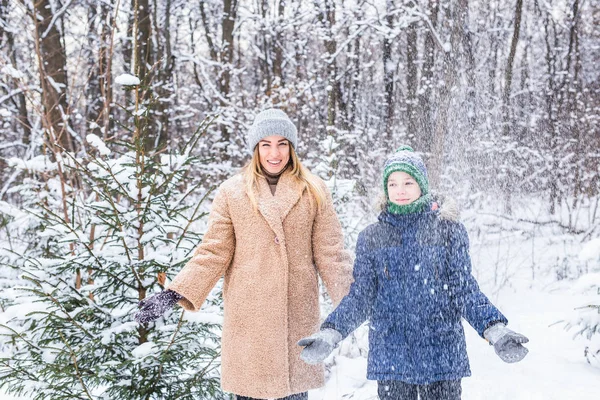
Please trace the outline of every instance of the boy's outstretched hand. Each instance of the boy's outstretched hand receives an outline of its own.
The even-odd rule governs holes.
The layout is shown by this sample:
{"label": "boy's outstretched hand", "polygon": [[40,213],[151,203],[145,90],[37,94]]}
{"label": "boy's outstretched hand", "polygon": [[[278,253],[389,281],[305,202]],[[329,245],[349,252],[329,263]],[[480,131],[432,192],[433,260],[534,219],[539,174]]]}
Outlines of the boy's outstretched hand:
{"label": "boy's outstretched hand", "polygon": [[323,362],[336,346],[342,339],[342,335],[336,329],[326,328],[308,337],[299,340],[297,344],[300,346],[305,346],[301,353],[300,358],[308,364],[317,364]]}
{"label": "boy's outstretched hand", "polygon": [[138,323],[143,324],[156,320],[158,318],[175,305],[183,297],[174,291],[170,290],[166,290],[164,291],[149,297],[139,302],[138,307],[141,309],[135,314],[134,318]]}
{"label": "boy's outstretched hand", "polygon": [[527,355],[528,349],[523,346],[523,343],[527,343],[529,340],[528,338],[507,328],[503,323],[498,323],[484,331],[484,336],[494,347],[496,354],[504,361],[508,363],[512,363],[520,361]]}

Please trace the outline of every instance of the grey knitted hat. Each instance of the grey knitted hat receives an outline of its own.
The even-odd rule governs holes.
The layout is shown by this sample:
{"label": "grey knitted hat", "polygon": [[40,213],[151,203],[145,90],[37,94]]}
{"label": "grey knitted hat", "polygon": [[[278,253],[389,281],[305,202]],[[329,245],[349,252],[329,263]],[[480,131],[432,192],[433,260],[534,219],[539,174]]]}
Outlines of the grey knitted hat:
{"label": "grey knitted hat", "polygon": [[296,150],[297,146],[297,128],[289,118],[286,113],[278,109],[271,108],[260,112],[255,118],[253,123],[248,132],[247,141],[250,152],[253,152],[255,147],[261,139],[270,136],[277,135],[282,136],[288,140]]}

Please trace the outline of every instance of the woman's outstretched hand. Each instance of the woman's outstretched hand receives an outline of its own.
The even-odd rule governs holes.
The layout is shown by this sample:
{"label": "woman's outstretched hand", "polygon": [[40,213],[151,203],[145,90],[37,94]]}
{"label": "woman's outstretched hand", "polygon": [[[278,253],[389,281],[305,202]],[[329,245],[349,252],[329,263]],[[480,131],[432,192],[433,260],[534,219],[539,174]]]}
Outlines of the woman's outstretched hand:
{"label": "woman's outstretched hand", "polygon": [[138,323],[143,324],[156,320],[158,318],[175,305],[183,297],[176,292],[171,290],[167,290],[149,297],[139,302],[138,307],[141,309],[135,314],[134,318]]}
{"label": "woman's outstretched hand", "polygon": [[494,347],[496,354],[504,361],[508,363],[512,363],[520,361],[528,354],[528,349],[522,345],[530,340],[523,335],[515,332],[505,327],[504,323],[498,323],[489,328],[484,331],[484,336]]}
{"label": "woman's outstretched hand", "polygon": [[326,328],[308,337],[302,339],[296,343],[300,346],[305,346],[301,353],[300,358],[308,364],[318,364],[324,361],[342,339],[342,335],[336,329]]}

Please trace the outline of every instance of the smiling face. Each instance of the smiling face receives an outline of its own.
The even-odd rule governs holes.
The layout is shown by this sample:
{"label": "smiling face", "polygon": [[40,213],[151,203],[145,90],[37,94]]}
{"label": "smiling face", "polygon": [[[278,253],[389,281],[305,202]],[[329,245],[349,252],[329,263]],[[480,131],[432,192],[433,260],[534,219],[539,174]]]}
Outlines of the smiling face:
{"label": "smiling face", "polygon": [[387,186],[389,201],[397,205],[407,205],[412,203],[421,197],[421,190],[415,179],[407,173],[401,171],[397,171],[390,174],[387,182]]}
{"label": "smiling face", "polygon": [[290,157],[290,146],[289,141],[282,136],[269,136],[260,140],[258,144],[259,156],[260,164],[264,170],[271,174],[277,174],[283,170],[288,164]]}

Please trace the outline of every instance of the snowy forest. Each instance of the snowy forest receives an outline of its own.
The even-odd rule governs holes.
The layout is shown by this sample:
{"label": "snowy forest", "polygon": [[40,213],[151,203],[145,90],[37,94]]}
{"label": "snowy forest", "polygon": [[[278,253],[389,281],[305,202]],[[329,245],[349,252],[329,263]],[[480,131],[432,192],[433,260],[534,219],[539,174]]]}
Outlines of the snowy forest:
{"label": "snowy forest", "polygon": [[[386,157],[404,143],[424,156],[434,192],[455,200],[470,237],[473,272],[482,289],[509,318],[509,326],[529,336],[529,355],[521,364],[503,364],[468,324],[465,328],[473,376],[463,381],[463,399],[598,399],[600,395],[600,3],[594,0],[83,0],[0,0],[0,399],[231,399],[220,387],[221,283],[217,284],[200,313],[188,313],[177,307],[148,328],[132,320],[139,301],[162,290],[184,265],[202,239],[216,187],[250,160],[245,137],[255,115],[270,106],[285,110],[298,128],[298,156],[305,165],[329,184],[348,249],[353,251],[359,231],[377,218],[376,203],[382,192],[381,170]],[[366,379],[367,329],[363,326],[343,342],[325,362],[327,386],[310,392],[310,400],[377,399],[375,383]],[[322,316],[331,311],[330,301],[323,295]]]}

